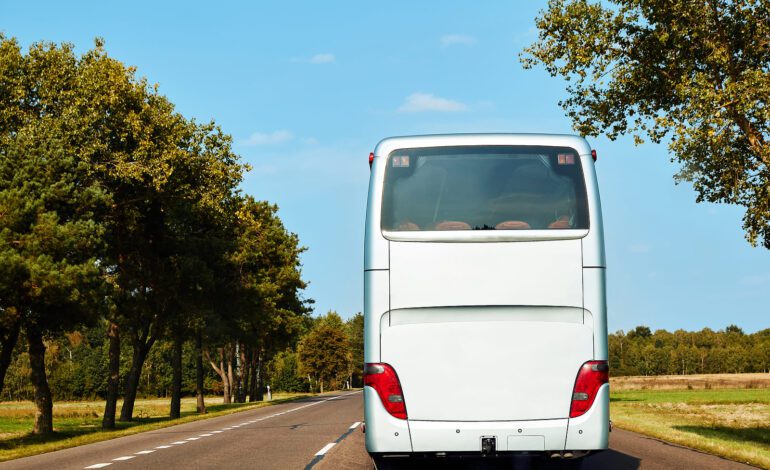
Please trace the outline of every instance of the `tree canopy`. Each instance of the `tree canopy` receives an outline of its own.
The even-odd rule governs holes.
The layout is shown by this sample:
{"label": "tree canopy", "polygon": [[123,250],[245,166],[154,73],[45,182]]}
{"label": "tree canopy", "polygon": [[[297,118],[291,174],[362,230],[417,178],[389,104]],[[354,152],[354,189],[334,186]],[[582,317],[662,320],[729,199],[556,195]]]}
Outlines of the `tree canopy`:
{"label": "tree canopy", "polygon": [[[83,369],[107,375],[88,387],[106,396],[103,426],[112,429],[121,388],[123,397],[120,420],[133,420],[134,405],[148,358],[157,366],[157,354],[170,360],[170,416],[179,418],[186,357],[190,357],[189,341],[195,340],[196,388],[201,413],[206,376],[202,358],[219,351],[221,377],[238,401],[261,399],[263,364],[275,353],[295,344],[307,324],[310,302],[301,294],[306,286],[301,274],[299,237],[285,229],[274,205],[240,194],[239,185],[246,167],[232,149],[232,139],[213,122],[199,123],[178,113],[171,102],[133,68],[108,55],[100,39],[91,50],[77,56],[71,44],[34,43],[24,52],[17,41],[0,36],[0,393],[7,368],[27,360],[38,413],[34,431],[43,435],[52,432],[52,397],[72,394],[51,391],[46,363],[63,348],[83,355]],[[104,343],[93,335],[94,327],[106,332],[106,355],[98,353]],[[18,339],[24,333],[27,349],[19,353]]]}
{"label": "tree canopy", "polygon": [[737,205],[745,208],[743,224],[748,242],[770,248],[770,47],[770,4],[765,0],[644,0],[611,0],[607,2],[590,2],[586,0],[550,0],[547,7],[536,19],[539,37],[522,55],[522,62],[527,69],[541,64],[550,75],[563,77],[567,82],[568,98],[560,102],[580,134],[590,136],[603,134],[611,139],[630,133],[638,141],[667,142],[673,159],[682,165],[676,179],[691,181],[698,195],[696,200]]}

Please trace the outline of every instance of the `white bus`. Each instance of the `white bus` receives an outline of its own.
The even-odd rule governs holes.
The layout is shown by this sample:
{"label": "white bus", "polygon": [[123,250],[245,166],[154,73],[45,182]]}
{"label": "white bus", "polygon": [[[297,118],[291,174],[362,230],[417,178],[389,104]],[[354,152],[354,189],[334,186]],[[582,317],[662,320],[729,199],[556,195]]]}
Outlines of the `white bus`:
{"label": "white bus", "polygon": [[364,387],[366,447],[378,468],[390,468],[409,458],[508,457],[524,455],[560,467],[580,467],[583,455],[607,448],[610,427],[605,286],[605,260],[600,202],[594,166],[595,154],[583,138],[565,135],[507,134],[400,136],[381,141],[370,156],[371,172],[367,208],[364,273],[365,354]]}

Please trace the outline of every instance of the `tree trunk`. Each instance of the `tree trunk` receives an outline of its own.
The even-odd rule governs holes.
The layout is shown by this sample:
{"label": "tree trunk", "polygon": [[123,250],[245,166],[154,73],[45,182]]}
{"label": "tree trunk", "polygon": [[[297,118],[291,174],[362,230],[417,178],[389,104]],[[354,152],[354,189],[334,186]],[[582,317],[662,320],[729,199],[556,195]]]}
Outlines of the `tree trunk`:
{"label": "tree trunk", "polygon": [[222,381],[223,385],[223,403],[228,405],[231,401],[230,390],[228,379],[226,372],[226,368],[224,363],[224,359],[225,355],[224,348],[219,348],[219,368],[211,359],[207,352],[206,354],[210,364],[215,371],[220,377]]}
{"label": "tree trunk", "polygon": [[204,381],[203,360],[202,337],[200,329],[196,333],[196,393],[197,405],[196,407],[197,413],[202,414],[206,413],[204,397]]}
{"label": "tree trunk", "polygon": [[255,372],[255,385],[254,389],[255,393],[255,401],[263,401],[263,376],[262,372],[263,360],[263,350],[264,349],[260,348],[257,358]]}
{"label": "tree trunk", "polygon": [[227,363],[227,381],[228,383],[227,388],[229,391],[226,403],[232,403],[232,396],[236,393],[233,387],[234,383],[234,372],[233,368],[234,356],[234,347],[228,348]]}
{"label": "tree trunk", "polygon": [[142,369],[148,353],[155,341],[155,337],[151,337],[145,342],[141,337],[136,336],[133,341],[133,346],[132,363],[127,378],[123,404],[121,410],[120,421],[132,421],[136,396]]}
{"label": "tree trunk", "polygon": [[253,402],[257,401],[257,390],[259,378],[257,372],[257,354],[252,354],[250,365],[251,370],[252,370],[251,374],[252,378],[249,390],[249,401]]}
{"label": "tree trunk", "polygon": [[172,377],[170,414],[170,418],[175,419],[179,418],[181,415],[181,399],[182,377],[182,354],[183,340],[181,334],[174,334],[173,342],[172,363]]}
{"label": "tree trunk", "polygon": [[107,334],[109,342],[108,365],[108,380],[106,402],[102,425],[103,429],[115,429],[115,419],[119,389],[120,345],[119,325],[111,321],[107,330]]}
{"label": "tree trunk", "polygon": [[320,388],[320,392],[321,394],[324,393],[324,384],[323,379],[319,379]]}
{"label": "tree trunk", "polygon": [[242,353],[242,365],[244,377],[242,390],[241,403],[246,402],[246,397],[248,393],[249,396],[253,380],[252,368],[251,365],[253,354],[253,347],[248,347],[248,353]]}
{"label": "tree trunk", "polygon": [[33,434],[40,435],[47,435],[53,433],[52,417],[52,399],[46,376],[45,367],[45,346],[42,340],[42,333],[36,328],[27,328],[28,350],[30,365],[30,379],[34,387],[34,402],[36,407],[33,428]]}
{"label": "tree trunk", "polygon": [[18,316],[4,333],[0,341],[1,350],[0,353],[0,393],[1,395],[4,385],[4,379],[11,362],[13,351],[18,341],[21,322]]}

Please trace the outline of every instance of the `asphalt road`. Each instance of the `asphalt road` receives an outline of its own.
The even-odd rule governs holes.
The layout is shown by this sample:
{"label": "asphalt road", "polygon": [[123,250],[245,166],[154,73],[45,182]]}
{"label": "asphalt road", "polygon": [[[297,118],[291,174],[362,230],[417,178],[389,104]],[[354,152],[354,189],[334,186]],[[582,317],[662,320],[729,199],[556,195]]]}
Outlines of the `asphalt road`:
{"label": "asphalt road", "polygon": [[[362,418],[362,394],[357,391],[301,400],[143,433],[8,462],[0,464],[0,469],[91,469],[107,467],[111,470],[156,469],[265,469],[372,470],[373,466],[364,449],[364,436],[359,425]],[[671,469],[733,470],[754,468],[615,428],[610,437],[610,450],[588,457],[582,469],[656,470]],[[512,468],[511,462],[492,462],[480,460],[462,462],[424,461],[414,464],[411,468],[444,468],[493,469]],[[524,462],[515,462],[516,468],[531,468]]]}

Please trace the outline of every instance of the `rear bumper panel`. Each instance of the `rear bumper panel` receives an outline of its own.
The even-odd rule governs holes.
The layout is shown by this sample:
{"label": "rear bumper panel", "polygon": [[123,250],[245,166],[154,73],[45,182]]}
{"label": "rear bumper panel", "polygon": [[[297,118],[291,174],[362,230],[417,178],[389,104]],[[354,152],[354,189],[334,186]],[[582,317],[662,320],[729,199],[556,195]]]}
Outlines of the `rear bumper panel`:
{"label": "rear bumper panel", "polygon": [[401,420],[390,416],[382,405],[376,392],[369,387],[365,387],[366,448],[370,453],[387,454],[407,454],[445,452],[480,454],[482,437],[497,437],[497,452],[590,451],[608,449],[609,417],[609,385],[604,385],[600,389],[594,404],[586,414],[578,418],[520,421],[468,422]]}
{"label": "rear bumper panel", "polygon": [[408,453],[412,452],[409,428],[409,424],[407,420],[398,419],[390,415],[384,407],[376,391],[372,387],[364,386],[364,414],[366,426],[365,439],[367,451],[371,453]]}
{"label": "rear bumper panel", "polygon": [[608,448],[609,420],[609,384],[605,384],[600,388],[596,398],[591,408],[583,415],[579,417],[570,419],[566,442],[566,450],[599,450]]}
{"label": "rear bumper panel", "polygon": [[481,452],[481,437],[497,437],[497,451],[532,451],[563,450],[568,426],[568,419],[556,419],[552,420],[484,422],[409,421],[413,447],[415,452]]}

